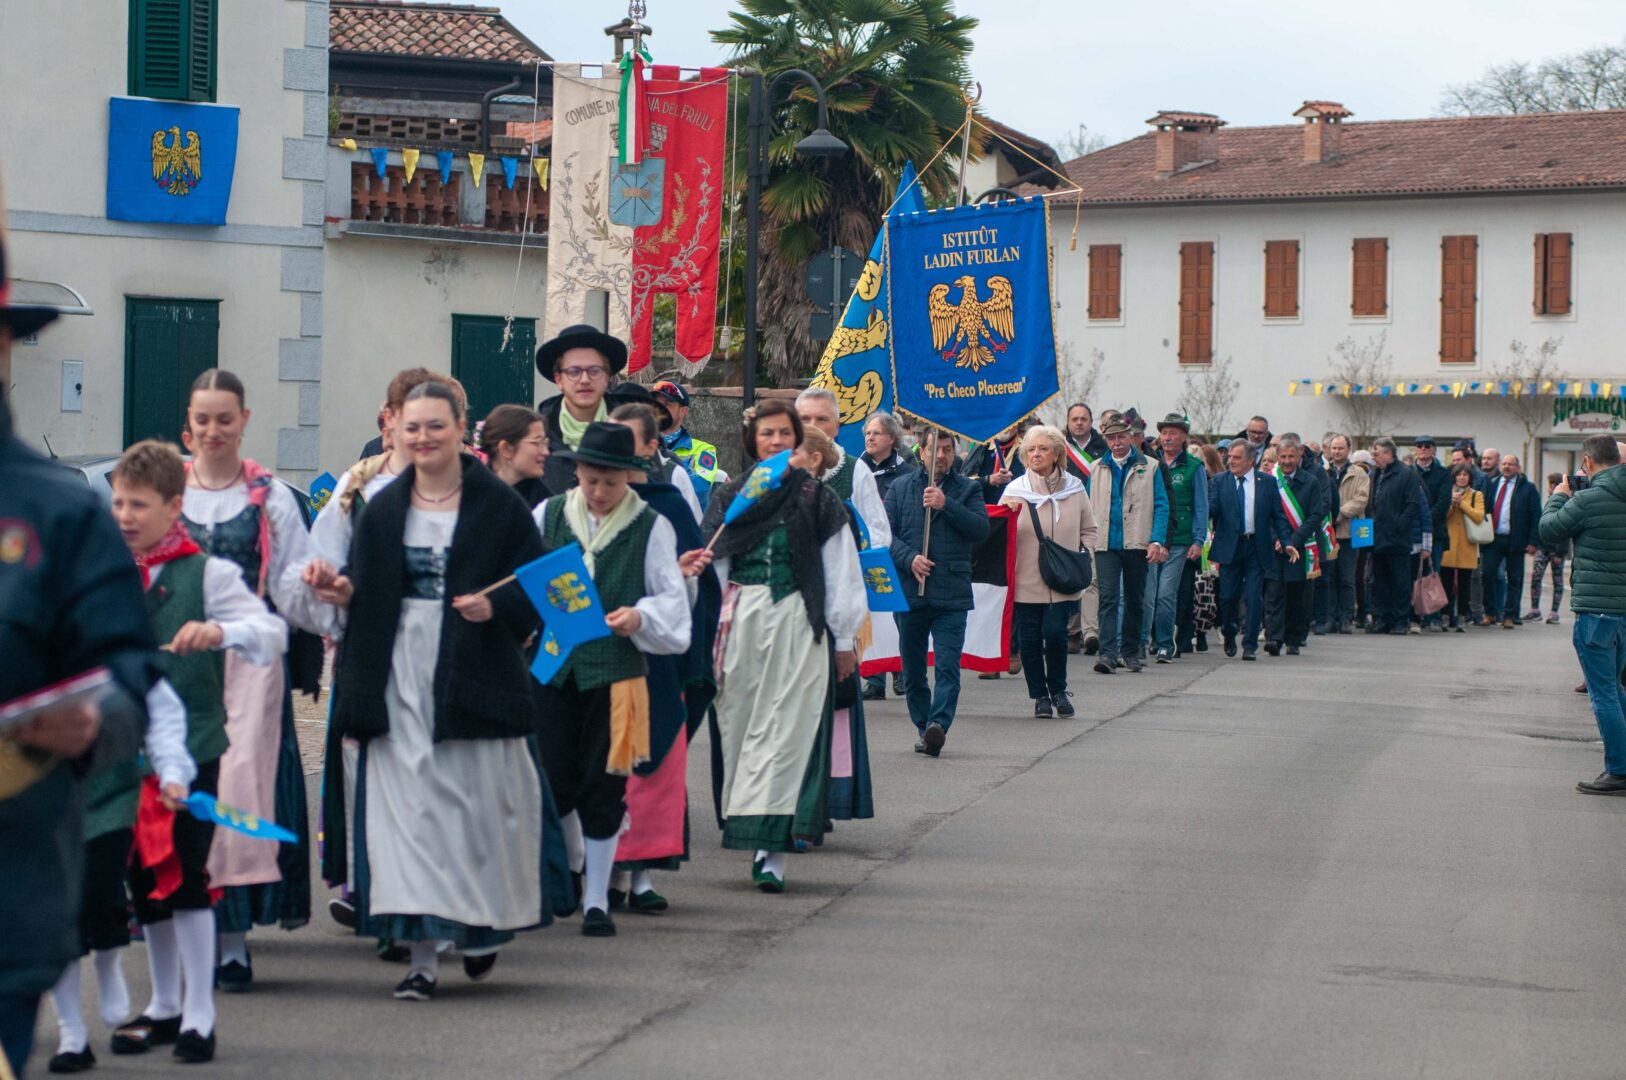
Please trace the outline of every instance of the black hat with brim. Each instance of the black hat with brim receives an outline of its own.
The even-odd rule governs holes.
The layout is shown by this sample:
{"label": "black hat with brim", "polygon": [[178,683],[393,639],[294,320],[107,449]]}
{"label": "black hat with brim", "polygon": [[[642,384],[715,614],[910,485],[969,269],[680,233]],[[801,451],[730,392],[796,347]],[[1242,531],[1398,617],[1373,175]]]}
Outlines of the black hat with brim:
{"label": "black hat with brim", "polygon": [[576,348],[587,348],[599,352],[609,364],[612,374],[621,372],[626,366],[628,359],[628,348],[624,342],[589,325],[582,324],[566,327],[552,339],[544,343],[537,349],[535,361],[539,373],[552,380],[560,357],[567,351]]}
{"label": "black hat with brim", "polygon": [[557,451],[557,456],[580,463],[611,469],[644,470],[644,463],[636,456],[636,444],[632,429],[622,423],[595,421],[587,426],[577,449]]}

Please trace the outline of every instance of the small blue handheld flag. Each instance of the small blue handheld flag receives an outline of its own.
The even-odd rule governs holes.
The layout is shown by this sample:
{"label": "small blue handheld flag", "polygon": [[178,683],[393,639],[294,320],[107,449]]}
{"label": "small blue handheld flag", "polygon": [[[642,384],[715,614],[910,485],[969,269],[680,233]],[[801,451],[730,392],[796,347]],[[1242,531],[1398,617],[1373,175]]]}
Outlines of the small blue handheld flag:
{"label": "small blue handheld flag", "polygon": [[193,792],[184,803],[189,813],[198,820],[226,827],[254,838],[297,844],[299,838],[290,830],[255,815],[223,803],[205,792]]}
{"label": "small blue handheld flag", "polygon": [[308,492],[313,513],[320,513],[334,493],[337,482],[336,478],[330,473],[324,471],[310,485]]}
{"label": "small blue handheld flag", "polygon": [[859,552],[859,559],[870,611],[899,613],[909,611],[908,601],[901,587],[890,551],[882,549],[869,549]]}
{"label": "small blue handheld flag", "polygon": [[583,559],[580,545],[572,543],[517,569],[514,576],[544,621],[542,642],[532,671],[541,682],[551,679],[565,662],[574,647],[610,635],[602,603]]}
{"label": "small blue handheld flag", "polygon": [[563,666],[572,648],[560,645],[558,640],[552,631],[544,629],[536,657],[530,669],[533,676],[540,684],[547,685]]}
{"label": "small blue handheld flag", "polygon": [[787,449],[757,463],[752,469],[746,481],[727,508],[724,517],[724,525],[731,523],[748,510],[764,494],[779,487],[789,466],[789,459],[792,451]]}

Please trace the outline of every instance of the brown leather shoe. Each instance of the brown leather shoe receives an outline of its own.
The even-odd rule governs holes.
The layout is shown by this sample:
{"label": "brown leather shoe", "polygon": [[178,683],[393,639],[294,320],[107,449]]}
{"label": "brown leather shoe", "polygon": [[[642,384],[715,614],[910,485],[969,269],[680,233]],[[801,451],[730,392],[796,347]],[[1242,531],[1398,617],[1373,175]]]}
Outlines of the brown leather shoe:
{"label": "brown leather shoe", "polygon": [[1575,687],[1575,692],[1579,694],[1585,694],[1588,692],[1586,683],[1583,682]]}
{"label": "brown leather shoe", "polygon": [[1501,624],[1503,629],[1512,629],[1516,626],[1512,619],[1504,619]]}

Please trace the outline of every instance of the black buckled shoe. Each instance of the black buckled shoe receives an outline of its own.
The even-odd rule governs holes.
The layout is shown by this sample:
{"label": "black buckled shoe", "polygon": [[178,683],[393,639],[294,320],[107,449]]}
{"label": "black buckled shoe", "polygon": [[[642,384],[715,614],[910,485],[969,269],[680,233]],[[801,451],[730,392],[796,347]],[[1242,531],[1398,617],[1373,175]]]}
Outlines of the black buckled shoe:
{"label": "black buckled shoe", "polygon": [[584,936],[595,937],[612,937],[616,935],[616,927],[609,913],[595,908],[589,908],[584,914],[581,931]]}
{"label": "black buckled shoe", "polygon": [[114,1055],[127,1055],[144,1053],[151,1047],[175,1043],[180,1034],[180,1016],[161,1020],[155,1020],[143,1014],[126,1024],[120,1026],[113,1033],[110,1046]]}
{"label": "black buckled shoe", "polygon": [[634,913],[645,914],[656,914],[668,910],[669,902],[655,890],[651,889],[641,893],[633,893],[629,896],[628,905],[628,910]]}
{"label": "black buckled shoe", "polygon": [[215,1054],[216,1041],[214,1031],[206,1036],[189,1029],[179,1035],[172,1052],[174,1057],[184,1063],[191,1064],[211,1062]]}
{"label": "black buckled shoe", "polygon": [[62,1052],[55,1055],[50,1059],[47,1068],[51,1074],[67,1074],[83,1072],[93,1068],[96,1063],[95,1057],[88,1045],[78,1052]]}
{"label": "black buckled shoe", "polygon": [[253,982],[251,958],[248,963],[233,960],[220,965],[216,968],[216,983],[220,990],[226,993],[243,993],[251,990]]}

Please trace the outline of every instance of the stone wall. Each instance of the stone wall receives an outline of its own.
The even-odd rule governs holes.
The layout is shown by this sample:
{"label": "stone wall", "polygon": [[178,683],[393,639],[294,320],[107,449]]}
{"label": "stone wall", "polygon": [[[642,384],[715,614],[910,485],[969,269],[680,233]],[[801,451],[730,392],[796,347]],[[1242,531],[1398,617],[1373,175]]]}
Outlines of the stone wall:
{"label": "stone wall", "polygon": [[[694,436],[717,446],[721,465],[732,477],[743,469],[741,438],[743,396],[741,386],[725,387],[690,387],[691,407],[687,427]],[[798,392],[794,389],[765,389],[756,391],[759,400],[775,397],[793,400]]]}

